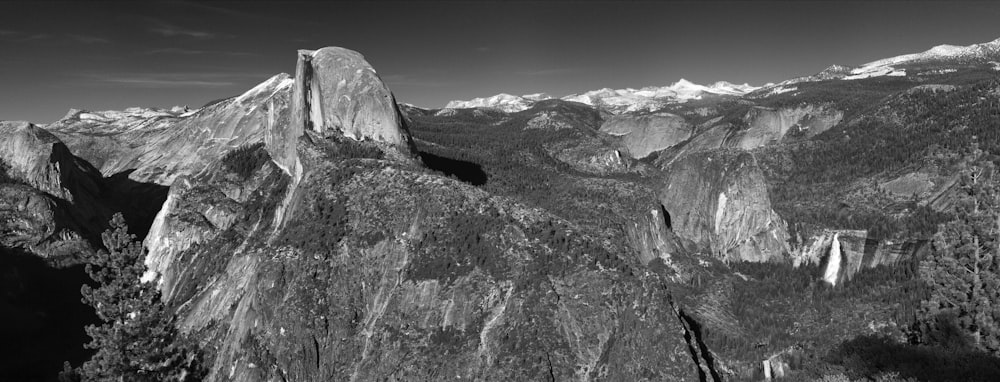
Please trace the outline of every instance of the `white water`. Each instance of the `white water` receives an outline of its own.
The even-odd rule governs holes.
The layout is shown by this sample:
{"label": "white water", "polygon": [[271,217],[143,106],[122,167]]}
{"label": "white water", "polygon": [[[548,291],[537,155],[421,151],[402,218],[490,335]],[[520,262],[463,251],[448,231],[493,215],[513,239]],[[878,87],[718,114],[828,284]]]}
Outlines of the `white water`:
{"label": "white water", "polygon": [[831,285],[835,286],[837,282],[837,278],[841,263],[841,247],[839,241],[839,233],[836,233],[833,238],[831,245],[830,255],[826,269],[824,273],[823,279]]}

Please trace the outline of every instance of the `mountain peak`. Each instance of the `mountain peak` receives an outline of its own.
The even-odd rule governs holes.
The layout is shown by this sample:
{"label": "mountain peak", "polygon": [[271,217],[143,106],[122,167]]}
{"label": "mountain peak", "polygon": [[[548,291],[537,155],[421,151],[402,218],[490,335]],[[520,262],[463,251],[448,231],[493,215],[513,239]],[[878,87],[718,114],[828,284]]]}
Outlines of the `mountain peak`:
{"label": "mountain peak", "polygon": [[699,85],[689,81],[683,78],[681,78],[670,87],[679,88],[698,87],[702,87],[702,85]]}

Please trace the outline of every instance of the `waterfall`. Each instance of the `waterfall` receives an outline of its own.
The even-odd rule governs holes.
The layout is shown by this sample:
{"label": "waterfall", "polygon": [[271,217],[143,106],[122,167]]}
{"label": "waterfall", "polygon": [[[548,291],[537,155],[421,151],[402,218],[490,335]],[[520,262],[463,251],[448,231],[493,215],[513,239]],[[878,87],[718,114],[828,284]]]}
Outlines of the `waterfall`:
{"label": "waterfall", "polygon": [[831,244],[831,248],[827,265],[823,278],[827,282],[832,286],[836,285],[841,262],[841,247],[839,241],[839,233],[835,233]]}

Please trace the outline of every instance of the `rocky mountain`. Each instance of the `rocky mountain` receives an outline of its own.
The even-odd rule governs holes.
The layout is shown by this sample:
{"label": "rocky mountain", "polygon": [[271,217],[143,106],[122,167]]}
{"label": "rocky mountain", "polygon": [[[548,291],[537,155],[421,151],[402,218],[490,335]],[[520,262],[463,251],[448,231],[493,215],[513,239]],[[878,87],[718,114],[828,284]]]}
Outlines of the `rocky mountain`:
{"label": "rocky mountain", "polygon": [[[133,198],[142,197],[155,204],[165,196],[164,188],[139,183],[120,177],[103,177],[90,163],[74,155],[59,138],[42,128],[28,122],[0,122],[0,133],[4,138],[0,144],[0,203],[0,247],[24,250],[39,256],[54,264],[74,264],[79,262],[82,253],[90,253],[99,241],[99,236],[113,212],[124,210],[131,220],[138,222],[149,222],[159,207],[133,203]],[[145,232],[137,227],[138,234]]]}
{"label": "rocky mountain", "polygon": [[967,47],[946,47],[853,67],[831,66],[818,74],[760,88],[721,82],[706,87],[682,80],[670,86],[594,91],[558,99],[542,94],[455,101],[439,111],[399,103],[361,53],[333,47],[295,52],[295,75],[278,74],[242,94],[195,109],[132,108],[121,111],[70,111],[62,120],[41,127],[25,122],[0,122],[0,240],[0,249],[16,249],[60,265],[100,246],[97,239],[113,211],[124,211],[147,248],[145,282],[156,282],[182,330],[205,351],[210,381],[335,380],[755,380],[780,374],[806,378],[857,366],[827,357],[849,341],[866,336],[902,337],[924,294],[916,274],[938,223],[947,222],[966,157],[1000,158],[995,122],[1000,110],[1000,83],[992,66],[995,42]]}
{"label": "rocky mountain", "polygon": [[759,92],[750,96],[760,96],[781,93],[794,90],[792,85],[803,82],[823,81],[836,79],[843,80],[855,80],[879,77],[897,77],[911,75],[927,75],[955,73],[961,68],[979,68],[1000,71],[1000,39],[968,46],[938,45],[924,52],[901,55],[877,60],[854,67],[833,65],[815,75],[795,78],[758,88]]}
{"label": "rocky mountain", "polygon": [[43,127],[65,142],[69,148],[94,165],[106,176],[127,172],[130,179],[169,186],[178,176],[193,174],[203,170],[209,162],[231,149],[263,141],[266,126],[290,118],[288,102],[293,82],[287,74],[279,74],[238,96],[229,98],[194,111],[180,114],[158,112],[147,109],[129,109],[124,112],[90,112],[74,110],[61,120]]}
{"label": "rocky mountain", "polygon": [[482,98],[476,98],[466,101],[450,101],[444,108],[449,109],[489,108],[509,112],[515,112],[527,109],[537,101],[551,98],[546,96],[543,99],[541,95],[533,95],[518,96],[502,93],[494,96]]}
{"label": "rocky mountain", "polygon": [[[607,88],[564,96],[562,100],[582,103],[615,113],[658,110],[668,105],[715,95],[739,96],[758,89],[747,84],[738,85],[723,81],[717,82],[709,86],[699,85],[682,79],[672,85],[659,87],[646,87],[639,89],[628,88],[615,90]],[[538,101],[552,98],[543,93],[521,96],[516,96],[502,93],[491,97],[477,98],[467,101],[450,101],[444,109],[490,108],[508,112],[516,112],[528,109]]]}
{"label": "rocky mountain", "polygon": [[[409,137],[393,103],[367,103],[363,116],[382,123],[362,125],[368,130],[344,129],[337,121],[350,120],[357,108],[316,108],[332,96],[325,89],[343,89],[343,76],[371,69],[360,59],[344,66],[316,65],[309,69],[310,62],[361,57],[342,48],[326,49],[300,54],[290,123],[269,125],[263,135],[275,138],[238,156],[267,158],[247,164],[233,154],[213,162],[199,175],[178,178],[147,239],[149,279],[157,279],[169,303],[178,307],[183,331],[196,334],[212,352],[210,380],[262,381],[275,379],[314,380],[434,379],[448,374],[467,378],[536,379],[545,376],[568,378],[687,380],[712,367],[710,356],[702,353],[656,275],[642,272],[636,259],[624,258],[615,245],[598,242],[577,233],[581,228],[548,213],[433,174],[394,154]],[[353,86],[333,95],[380,101],[382,85]],[[245,172],[234,171],[235,165],[248,166]],[[467,251],[477,253],[470,263]]]}

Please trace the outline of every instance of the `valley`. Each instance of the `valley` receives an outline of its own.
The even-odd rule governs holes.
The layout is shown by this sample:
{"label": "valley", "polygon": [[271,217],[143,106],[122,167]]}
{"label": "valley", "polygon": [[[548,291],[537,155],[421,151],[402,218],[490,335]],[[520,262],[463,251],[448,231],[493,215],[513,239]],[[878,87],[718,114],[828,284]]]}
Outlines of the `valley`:
{"label": "valley", "polygon": [[[428,109],[400,103],[362,53],[338,47],[288,52],[289,74],[277,74],[244,93],[197,108],[132,108],[121,111],[72,110],[53,124],[0,121],[0,247],[3,251],[5,342],[23,344],[36,335],[41,348],[17,347],[24,357],[4,360],[0,375],[15,380],[56,380],[64,360],[77,367],[87,360],[82,326],[98,321],[74,293],[87,282],[81,267],[107,246],[101,235],[119,211],[144,250],[144,283],[154,283],[179,332],[199,349],[206,381],[465,380],[751,381],[778,378],[789,380],[988,381],[1000,376],[1000,329],[988,329],[996,308],[957,309],[938,283],[972,236],[988,255],[954,267],[976,267],[969,304],[989,305],[1000,265],[992,223],[997,217],[995,166],[1000,159],[1000,39],[967,47],[945,46],[853,67],[833,66],[817,74],[759,87],[718,82],[706,87],[682,80],[670,86],[596,91],[562,97],[500,94]],[[975,326],[975,338],[961,332]]]}

